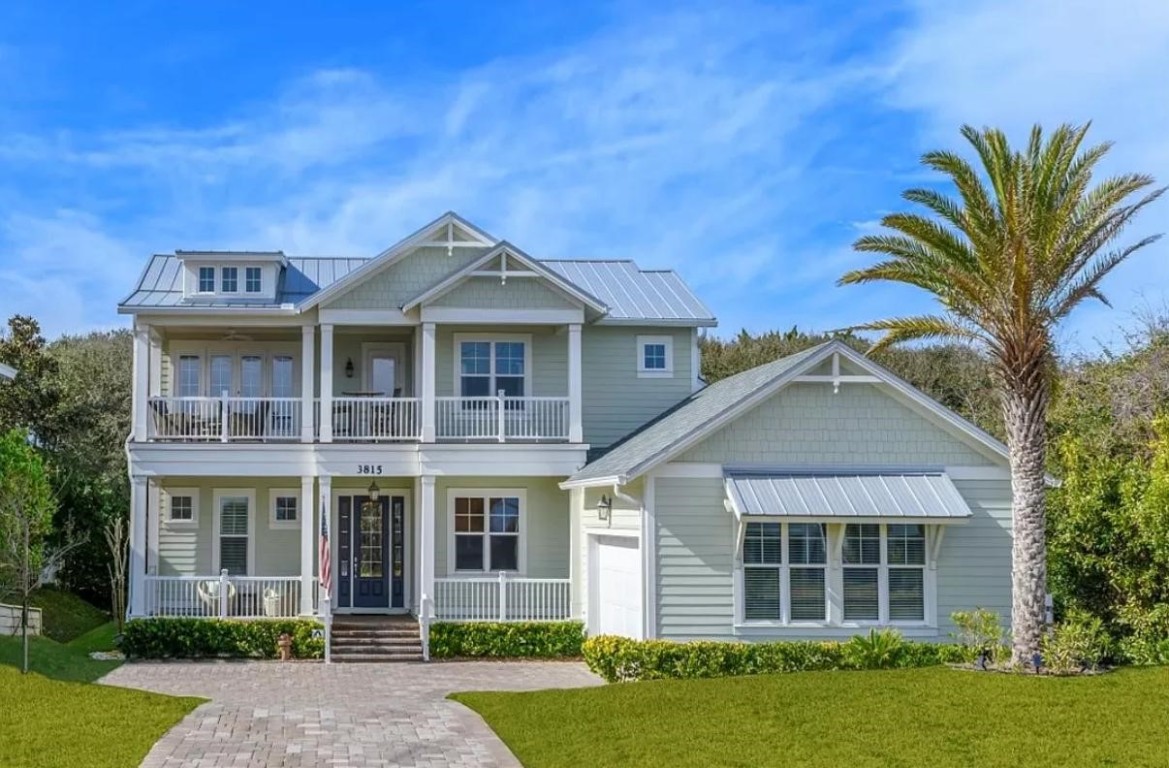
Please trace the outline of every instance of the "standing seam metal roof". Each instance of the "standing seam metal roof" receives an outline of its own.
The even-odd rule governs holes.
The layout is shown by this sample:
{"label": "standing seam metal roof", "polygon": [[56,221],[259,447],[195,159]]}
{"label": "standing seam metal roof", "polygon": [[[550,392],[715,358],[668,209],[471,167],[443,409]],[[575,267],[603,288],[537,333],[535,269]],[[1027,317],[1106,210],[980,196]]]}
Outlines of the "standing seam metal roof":
{"label": "standing seam metal roof", "polygon": [[963,519],[972,516],[972,511],[945,472],[851,472],[827,473],[787,472],[763,473],[752,471],[745,473],[728,472],[726,480],[727,492],[737,514],[751,516],[918,519],[933,518]]}

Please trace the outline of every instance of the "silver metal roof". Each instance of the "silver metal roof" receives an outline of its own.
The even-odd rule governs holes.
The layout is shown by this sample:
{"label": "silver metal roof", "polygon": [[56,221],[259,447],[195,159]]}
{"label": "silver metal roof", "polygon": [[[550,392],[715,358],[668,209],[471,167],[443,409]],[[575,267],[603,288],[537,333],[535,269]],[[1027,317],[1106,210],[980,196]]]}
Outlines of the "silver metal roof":
{"label": "silver metal roof", "polygon": [[728,473],[726,480],[727,493],[736,515],[743,516],[917,519],[960,519],[970,517],[972,512],[948,476],[942,471],[808,473],[800,471],[768,473],[753,471],[748,473]]}
{"label": "silver metal roof", "polygon": [[561,260],[541,260],[541,262],[608,306],[609,311],[602,323],[649,320],[680,321],[689,325],[712,326],[716,324],[714,316],[673,270],[641,270],[633,261]]}

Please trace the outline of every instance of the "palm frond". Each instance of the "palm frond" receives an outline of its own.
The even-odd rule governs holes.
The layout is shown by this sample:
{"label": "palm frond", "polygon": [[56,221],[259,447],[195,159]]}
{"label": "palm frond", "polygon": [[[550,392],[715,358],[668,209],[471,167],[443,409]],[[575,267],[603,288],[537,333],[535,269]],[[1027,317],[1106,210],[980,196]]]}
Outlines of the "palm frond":
{"label": "palm frond", "polygon": [[876,331],[884,333],[869,349],[870,353],[882,350],[896,344],[914,340],[941,339],[964,341],[983,341],[984,337],[976,330],[952,318],[938,315],[920,315],[914,316],[890,318],[853,326],[840,330],[853,332],[860,331]]}

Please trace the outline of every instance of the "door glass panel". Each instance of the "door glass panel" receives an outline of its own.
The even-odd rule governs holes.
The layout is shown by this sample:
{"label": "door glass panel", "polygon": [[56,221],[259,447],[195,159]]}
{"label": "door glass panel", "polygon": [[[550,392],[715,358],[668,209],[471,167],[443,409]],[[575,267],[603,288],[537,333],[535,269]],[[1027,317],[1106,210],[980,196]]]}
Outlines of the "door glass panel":
{"label": "door glass panel", "polygon": [[242,397],[262,397],[262,387],[263,380],[262,371],[262,357],[253,355],[246,355],[241,358],[241,384],[240,393]]}
{"label": "door glass panel", "polygon": [[395,396],[396,382],[396,360],[391,357],[374,356],[371,360],[371,390],[389,397]]}
{"label": "door glass panel", "polygon": [[281,398],[294,397],[293,357],[284,355],[279,355],[272,358],[272,396]]}
{"label": "door glass panel", "polygon": [[192,355],[183,355],[179,358],[178,373],[178,397],[196,397],[200,395],[199,387],[200,379],[200,357]]}
{"label": "door glass panel", "polygon": [[359,564],[358,576],[362,578],[381,578],[384,572],[383,553],[383,540],[384,534],[382,509],[378,503],[368,501],[362,504],[360,517]]}
{"label": "door glass panel", "polygon": [[218,397],[225,391],[230,394],[232,390],[232,357],[225,355],[213,355],[210,359],[210,369],[209,396]]}

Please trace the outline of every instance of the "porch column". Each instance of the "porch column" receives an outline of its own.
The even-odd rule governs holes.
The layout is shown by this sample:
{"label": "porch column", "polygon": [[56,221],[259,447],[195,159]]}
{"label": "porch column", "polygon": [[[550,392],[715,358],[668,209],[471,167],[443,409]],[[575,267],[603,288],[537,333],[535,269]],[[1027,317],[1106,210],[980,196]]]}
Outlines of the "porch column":
{"label": "porch column", "polygon": [[570,516],[569,547],[570,612],[570,619],[582,619],[582,594],[581,571],[582,560],[580,527],[584,501],[584,488],[574,488],[569,491]]}
{"label": "porch column", "polygon": [[[315,361],[315,326],[308,325],[302,328],[301,379],[301,442],[310,443],[314,441],[314,400],[315,388],[314,383],[316,370]],[[307,500],[311,498],[310,494],[303,497]]]}
{"label": "porch column", "polygon": [[[318,478],[319,504],[317,504],[321,518],[328,521],[329,546],[332,553],[339,551],[336,545],[337,533],[333,524],[331,513],[331,476],[321,474]],[[329,597],[332,602],[337,592],[336,587],[338,580],[341,566],[336,558],[331,558],[332,565],[331,574],[332,588]],[[330,610],[336,606],[331,602]]]}
{"label": "porch column", "polygon": [[132,395],[133,407],[133,437],[136,442],[142,442],[147,439],[148,405],[150,382],[150,326],[136,324],[134,328],[133,355],[132,359],[133,379]]}
{"label": "porch column", "polygon": [[420,478],[421,495],[420,506],[420,544],[418,558],[420,569],[420,612],[426,604],[429,616],[433,616],[434,611],[435,545],[435,476],[424,476]]}
{"label": "porch column", "polygon": [[316,541],[316,501],[313,477],[301,477],[301,508],[299,512],[301,526],[300,537],[300,567],[301,579],[300,614],[304,616],[313,615],[314,546]]}
{"label": "porch column", "polygon": [[145,565],[147,545],[148,479],[145,475],[133,475],[131,486],[130,543],[129,562],[129,612],[131,616],[144,616],[146,603],[145,586]]}
{"label": "porch column", "polygon": [[151,479],[148,483],[148,503],[147,544],[145,566],[146,575],[158,575],[158,565],[160,530],[160,517],[162,509],[161,490],[159,480]]}
{"label": "porch column", "polygon": [[321,331],[320,398],[320,419],[319,436],[322,443],[332,442],[333,422],[333,324],[321,324]]}
{"label": "porch column", "polygon": [[571,443],[583,443],[582,416],[582,379],[581,324],[569,324],[568,329],[568,386],[569,408],[569,431],[568,438]]}
{"label": "porch column", "polygon": [[431,322],[422,323],[422,353],[420,362],[422,387],[421,396],[422,428],[422,441],[430,443],[435,441],[436,434],[435,367],[436,331],[435,323]]}
{"label": "porch column", "polygon": [[162,370],[162,336],[152,329],[149,333],[149,396],[161,396]]}

